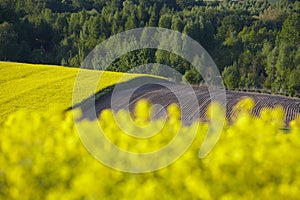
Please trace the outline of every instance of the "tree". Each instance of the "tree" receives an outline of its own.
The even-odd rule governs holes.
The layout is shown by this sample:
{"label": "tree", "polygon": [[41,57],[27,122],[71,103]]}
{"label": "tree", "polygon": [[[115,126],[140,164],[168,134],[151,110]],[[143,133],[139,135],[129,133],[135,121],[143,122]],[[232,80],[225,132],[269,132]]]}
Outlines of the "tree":
{"label": "tree", "polygon": [[[271,89],[274,82],[276,78],[276,62],[278,55],[278,47],[276,47],[267,55],[266,62],[265,71],[267,76],[264,82],[264,86],[267,88]],[[271,47],[266,47],[269,48]]]}
{"label": "tree", "polygon": [[176,31],[183,32],[184,27],[184,23],[183,22],[180,18],[181,17],[175,16],[172,18],[172,24],[171,28]]}
{"label": "tree", "polygon": [[20,45],[19,43],[18,45],[17,52],[16,54],[18,58],[18,61],[25,62],[30,62],[30,54],[31,50],[29,45],[28,45],[26,41],[21,41]]}
{"label": "tree", "polygon": [[12,25],[7,22],[3,22],[5,23],[0,24],[0,59],[3,60],[9,60],[14,58],[14,54],[16,46],[17,36],[14,30],[13,29]]}
{"label": "tree", "polygon": [[129,18],[127,20],[125,24],[125,30],[128,30],[133,29],[138,27],[138,25],[136,17],[132,14],[131,14]]}
{"label": "tree", "polygon": [[145,26],[145,24],[149,17],[147,12],[145,12],[146,9],[145,4],[144,2],[140,2],[140,3],[137,8],[137,16],[140,23],[140,27],[141,27]]}
{"label": "tree", "polygon": [[181,10],[185,9],[186,8],[191,8],[195,2],[194,0],[176,0],[176,3]]}
{"label": "tree", "polygon": [[150,16],[149,20],[147,24],[147,26],[152,27],[157,27],[159,18],[157,12],[157,8],[155,4],[154,6],[149,9]]}
{"label": "tree", "polygon": [[4,21],[10,22],[14,21],[15,17],[13,16],[15,16],[14,3],[12,0],[1,0],[0,3],[0,23],[6,22]]}
{"label": "tree", "polygon": [[200,27],[199,23],[193,22],[188,22],[185,26],[183,32],[185,34],[189,36],[194,39],[194,40],[199,41],[200,37],[198,36],[200,36],[199,31],[200,33]]}
{"label": "tree", "polygon": [[205,21],[203,29],[200,31],[202,32],[201,35],[200,42],[203,47],[209,52],[213,50],[214,46],[214,29],[212,23],[209,21]]}
{"label": "tree", "polygon": [[222,74],[223,79],[224,83],[228,89],[233,89],[238,87],[239,85],[239,81],[240,77],[239,70],[236,62],[231,66],[225,67]]}
{"label": "tree", "polygon": [[166,28],[170,29],[172,25],[172,17],[168,14],[164,14],[166,15],[162,15],[159,20],[159,24],[158,22],[159,27]]}
{"label": "tree", "polygon": [[300,93],[300,83],[299,79],[300,75],[300,64],[297,69],[295,69],[292,71],[290,77],[289,75],[288,84],[288,92],[290,96],[292,96],[299,95]]}
{"label": "tree", "polygon": [[286,90],[288,85],[287,82],[288,82],[287,78],[293,68],[293,63],[291,57],[291,46],[284,44],[283,44],[279,46],[278,57],[277,56],[276,69],[275,76],[276,78],[272,85],[275,90]]}
{"label": "tree", "polygon": [[[122,31],[123,31],[124,27],[122,25],[121,21],[121,17],[119,11],[116,11],[111,22],[111,35],[114,35]],[[104,27],[104,32],[106,33],[105,36],[108,37],[109,35],[107,29],[107,25],[105,24],[108,24],[104,22],[105,27],[104,25],[103,29]]]}
{"label": "tree", "polygon": [[297,47],[299,47],[300,45],[300,14],[296,13],[291,15],[284,21],[282,29],[278,37],[279,43],[283,43],[287,45],[291,45]]}
{"label": "tree", "polygon": [[202,78],[199,72],[193,67],[190,68],[190,69],[186,71],[183,78],[191,84],[199,84],[202,79]]}
{"label": "tree", "polygon": [[42,47],[38,49],[34,49],[31,54],[31,61],[34,63],[45,63],[47,62],[46,57],[46,53],[44,48]]}

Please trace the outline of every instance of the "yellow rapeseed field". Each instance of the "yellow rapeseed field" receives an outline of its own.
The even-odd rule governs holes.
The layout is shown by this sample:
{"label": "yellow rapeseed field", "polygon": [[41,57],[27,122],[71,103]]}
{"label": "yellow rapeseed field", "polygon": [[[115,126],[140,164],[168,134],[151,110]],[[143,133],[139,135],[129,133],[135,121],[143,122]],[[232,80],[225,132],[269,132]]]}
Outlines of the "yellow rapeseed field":
{"label": "yellow rapeseed field", "polygon": [[[9,62],[0,62],[0,122],[2,122],[6,119],[8,115],[22,108],[33,110],[43,110],[51,104],[59,104],[66,108],[72,106],[72,94],[75,80],[79,70],[78,68],[72,68],[48,65],[43,65],[25,64]],[[82,70],[87,78],[83,80],[83,86],[101,75],[101,80],[99,81],[97,91],[116,83],[124,76],[124,74],[115,72],[105,72],[90,70]],[[138,76],[133,74],[127,74],[124,80]],[[93,94],[89,92],[82,95],[82,100]],[[81,89],[85,92],[84,88]]]}
{"label": "yellow rapeseed field", "polygon": [[[279,108],[263,110],[260,117],[250,116],[249,111],[254,104],[251,99],[245,99],[234,108],[240,113],[231,125],[225,125],[220,138],[214,149],[203,159],[198,159],[198,152],[209,125],[208,123],[196,122],[192,126],[182,128],[182,134],[187,134],[197,128],[197,135],[191,147],[173,164],[160,170],[143,174],[132,174],[118,171],[105,166],[90,155],[81,143],[75,126],[72,112],[63,112],[59,107],[49,107],[47,112],[33,111],[20,111],[11,115],[0,128],[0,199],[136,199],[300,199],[300,118],[290,122],[290,130],[282,130],[283,120],[283,111]],[[133,152],[148,152],[162,147],[174,136],[181,124],[178,118],[180,112],[174,104],[168,110],[168,119],[159,133],[148,140],[136,140],[125,135],[115,121],[130,117],[128,113],[120,112],[114,118],[110,110],[103,111],[98,122],[107,136],[114,144]],[[162,124],[160,120],[149,122],[148,114],[150,107],[145,100],[137,104],[135,121],[138,125],[143,126],[151,124],[155,127]],[[81,121],[82,127],[89,131],[94,128],[90,121]],[[99,145],[99,149],[106,147]]]}

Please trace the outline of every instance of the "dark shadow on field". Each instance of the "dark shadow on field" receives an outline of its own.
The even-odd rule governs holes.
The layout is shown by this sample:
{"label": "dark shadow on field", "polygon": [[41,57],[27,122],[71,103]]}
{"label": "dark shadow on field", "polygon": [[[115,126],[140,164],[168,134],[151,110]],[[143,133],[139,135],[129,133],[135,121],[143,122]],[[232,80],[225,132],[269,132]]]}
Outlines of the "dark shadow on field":
{"label": "dark shadow on field", "polygon": [[[172,82],[167,80],[148,76],[135,78],[129,81],[110,86],[96,93],[79,104],[73,106],[73,109],[81,107],[83,113],[82,118],[78,120],[88,119],[93,120],[98,117],[103,110],[107,109],[111,109],[116,112],[122,109],[129,110],[134,116],[134,110],[136,102],[141,99],[147,99],[151,104],[155,104],[153,118],[160,118],[166,116],[166,108],[173,103],[180,104],[182,111],[181,120],[188,125],[197,120],[207,121],[206,114],[208,106],[211,102],[211,98],[207,87],[201,86],[195,86],[191,87],[185,84]],[[285,114],[285,121],[286,125],[292,120],[296,118],[297,114],[300,113],[300,98],[293,98],[277,95],[232,91],[226,91],[227,102],[226,109],[226,115],[229,120],[236,114],[233,109],[234,105],[242,99],[248,97],[254,99],[255,105],[251,112],[255,115],[259,115],[262,108],[273,108],[276,106],[280,105],[284,108]]]}

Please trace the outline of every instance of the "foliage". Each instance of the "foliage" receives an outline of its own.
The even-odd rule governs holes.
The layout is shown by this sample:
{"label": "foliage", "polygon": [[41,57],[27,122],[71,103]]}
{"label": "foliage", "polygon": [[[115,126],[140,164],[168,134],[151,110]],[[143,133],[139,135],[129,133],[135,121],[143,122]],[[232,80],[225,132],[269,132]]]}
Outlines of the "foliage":
{"label": "foliage", "polygon": [[[142,174],[135,174],[125,173],[108,168],[100,163],[90,155],[81,143],[74,124],[73,114],[79,115],[78,111],[71,112],[64,112],[60,107],[51,107],[45,112],[23,110],[11,115],[0,128],[0,199],[133,199],[258,199],[298,199],[300,192],[300,172],[299,168],[300,154],[300,118],[290,123],[290,128],[287,132],[281,129],[283,125],[283,111],[279,108],[262,111],[260,117],[252,117],[249,112],[254,104],[251,99],[245,99],[234,107],[238,114],[231,125],[225,125],[220,138],[215,147],[205,159],[198,159],[198,150],[209,127],[208,123],[198,122],[188,127],[183,126],[182,134],[188,134],[192,129],[197,128],[197,135],[191,147],[173,164],[158,171]],[[107,136],[116,144],[121,147],[135,152],[144,151],[148,152],[164,145],[176,134],[176,127],[182,125],[178,118],[180,111],[173,105],[168,109],[169,117],[160,133],[149,140],[140,140],[129,137],[122,132],[114,122],[112,113],[109,109],[102,113],[99,121]],[[145,101],[137,105],[135,121],[141,125],[145,123],[156,124],[162,121],[148,122],[148,112],[150,108]],[[128,119],[128,113],[121,112],[116,115],[116,119]],[[89,121],[82,121],[82,126],[89,130],[93,127]]]}
{"label": "foliage", "polygon": [[[291,81],[287,78],[280,80],[283,74],[282,69],[286,67],[291,69],[285,74],[288,78],[296,68],[297,64],[293,63],[300,39],[299,19],[300,11],[299,1],[279,1],[275,3],[265,0],[225,1],[217,2],[203,1],[161,0],[157,1],[133,0],[112,0],[108,1],[100,0],[93,1],[73,0],[58,1],[54,0],[41,1],[33,0],[0,0],[0,60],[9,60],[21,62],[40,63],[49,63],[68,66],[80,66],[87,54],[98,44],[107,38],[123,31],[139,27],[150,26],[154,27],[158,26],[172,29],[188,35],[197,41],[209,52],[221,71],[237,63],[239,77],[234,85],[243,88],[248,87],[265,88],[275,91],[281,91],[292,95],[300,93],[298,87],[294,87],[296,83]],[[164,62],[169,64],[183,74],[194,74],[193,68],[189,66],[184,66],[179,57],[166,56],[168,54],[153,53],[141,55],[136,51],[123,56],[110,70],[121,72],[125,72],[140,63],[160,62],[162,55],[165,59]],[[271,45],[269,52],[283,48],[283,44],[291,47],[288,51],[288,66],[283,66],[282,59],[286,53],[281,52],[278,58],[268,59],[262,48],[267,44]],[[203,81],[197,77],[190,79],[191,83]],[[232,74],[225,72],[224,78]],[[265,62],[271,59],[273,63]]]}
{"label": "foliage", "polygon": [[239,79],[239,71],[236,63],[234,63],[233,66],[226,67],[223,71],[222,77],[223,75],[224,79],[224,84],[228,87],[226,88],[233,89],[234,89],[238,87],[238,82],[235,80]]}

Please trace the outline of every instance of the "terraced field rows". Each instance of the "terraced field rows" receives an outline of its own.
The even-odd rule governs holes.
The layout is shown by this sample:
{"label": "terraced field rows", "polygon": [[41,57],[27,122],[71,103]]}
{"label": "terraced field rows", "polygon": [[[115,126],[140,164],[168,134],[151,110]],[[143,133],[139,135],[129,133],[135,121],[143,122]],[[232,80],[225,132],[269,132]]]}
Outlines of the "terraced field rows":
{"label": "terraced field rows", "polygon": [[[64,108],[72,107],[72,98],[74,83],[79,69],[58,66],[38,65],[16,63],[4,62],[0,62],[0,122],[4,120],[9,114],[21,108],[25,108],[30,110],[42,110],[51,104],[61,104]],[[159,105],[153,117],[158,118],[166,114],[164,108],[173,103],[179,104],[178,98],[180,100],[182,109],[182,120],[188,123],[196,119],[206,120],[205,115],[207,108],[211,101],[207,88],[203,87],[193,87],[193,89],[183,84],[177,84],[162,79],[154,78],[148,78],[152,84],[142,85],[145,81],[145,77],[141,77],[125,83],[121,85],[120,90],[116,92],[113,104],[115,110],[123,109],[127,107],[132,111],[137,101],[142,98],[148,99],[151,103]],[[227,118],[234,116],[233,107],[242,97],[250,97],[254,99],[256,104],[253,110],[253,114],[258,115],[263,107],[272,108],[277,105],[281,105],[285,111],[285,119],[286,123],[294,119],[300,111],[300,98],[292,98],[276,95],[270,95],[255,93],[227,91]],[[98,84],[97,91],[102,90],[96,96],[96,110],[98,115],[104,108],[111,108],[111,93],[114,87],[106,88],[106,91],[101,89],[117,83],[125,76],[121,73],[105,72]],[[91,80],[99,76],[100,71],[85,70],[84,76],[86,76],[85,82],[81,88],[82,94],[82,99],[76,103],[80,106],[85,105],[84,117],[91,117],[93,105],[86,102],[79,103],[84,99],[92,94],[86,93],[84,85],[89,85]],[[127,74],[123,81],[131,79],[141,75]],[[196,102],[192,97],[197,97]],[[125,101],[126,97],[128,101]]]}
{"label": "terraced field rows", "polygon": [[[123,84],[124,90],[120,91],[114,92],[114,98],[112,98],[112,94],[113,88],[108,92],[95,98],[96,102],[95,108],[93,104],[87,105],[87,102],[83,102],[81,106],[85,104],[84,117],[92,118],[94,107],[98,116],[102,110],[107,108],[111,108],[116,111],[122,109],[129,109],[132,113],[135,106],[135,103],[142,98],[147,99],[153,104],[159,105],[155,111],[154,118],[164,117],[166,113],[164,108],[173,103],[177,103],[181,102],[182,116],[182,121],[187,124],[188,124],[197,119],[206,120],[206,113],[208,106],[211,102],[210,96],[207,88],[203,86],[195,87],[191,90],[189,86],[181,84],[177,84],[170,82],[166,82],[160,83],[160,79],[152,80],[158,84],[152,83],[151,84],[139,85],[142,80],[136,80],[135,79]],[[258,116],[263,108],[273,108],[278,105],[282,106],[285,112],[285,122],[287,124],[297,116],[300,112],[300,99],[276,95],[231,91],[226,91],[227,100],[227,104],[226,106],[227,110],[226,114],[228,119],[231,119],[236,115],[233,108],[242,98],[249,97],[255,101],[255,105],[252,111],[253,114]],[[197,101],[193,101],[193,97],[197,97]],[[124,100],[129,99],[129,103]],[[133,82],[135,81],[139,84]]]}

